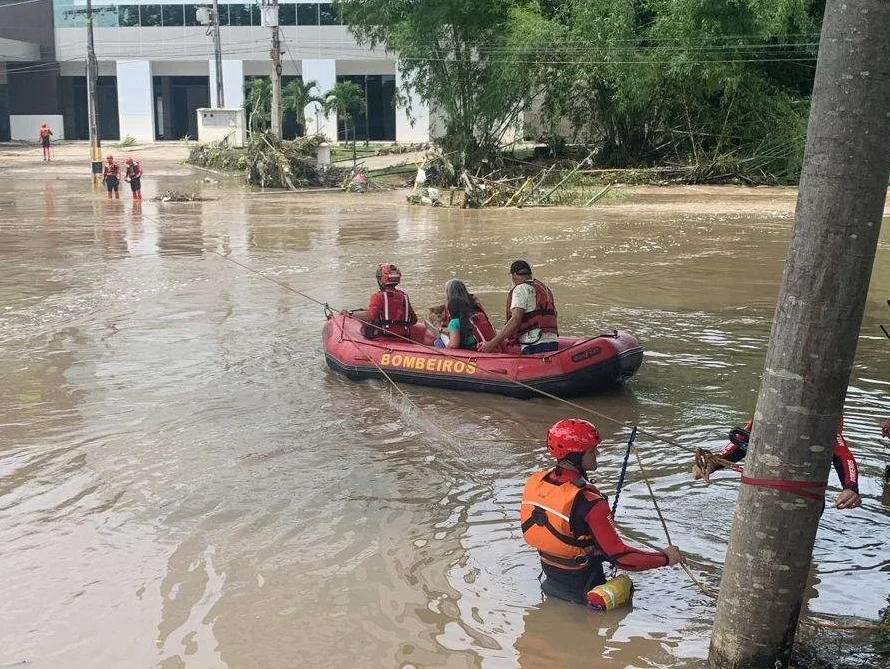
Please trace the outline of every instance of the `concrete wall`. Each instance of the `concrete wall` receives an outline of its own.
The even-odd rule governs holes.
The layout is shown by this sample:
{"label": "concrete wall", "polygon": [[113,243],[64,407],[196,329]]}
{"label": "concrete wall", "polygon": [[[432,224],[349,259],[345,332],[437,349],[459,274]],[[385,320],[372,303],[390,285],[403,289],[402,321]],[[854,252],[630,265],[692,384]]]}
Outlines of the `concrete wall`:
{"label": "concrete wall", "polygon": [[[336,83],[336,59],[305,59],[302,64],[303,76],[304,81],[315,81],[319,91],[323,93],[333,88]],[[307,134],[314,134],[319,132],[332,141],[337,141],[337,114],[334,110],[328,115],[323,114],[321,105],[317,103],[312,103],[305,108],[305,114],[307,129]]]}
{"label": "concrete wall", "polygon": [[[402,143],[424,143],[430,141],[431,129],[430,111],[426,103],[422,102],[416,94],[406,93],[408,106],[396,106],[396,141]],[[404,92],[406,82],[400,71],[396,67],[396,89]]]}
{"label": "concrete wall", "polygon": [[36,142],[38,141],[39,130],[41,123],[47,123],[53,133],[53,140],[64,139],[64,130],[63,117],[60,115],[18,115],[9,115],[10,127],[10,135],[12,140],[22,140]]}
{"label": "concrete wall", "polygon": [[[203,27],[134,27],[128,28],[94,27],[94,35],[97,57],[100,61],[121,59],[178,60],[193,60],[206,59],[213,54],[212,39]],[[283,61],[310,59],[330,59],[347,57],[354,60],[370,60],[392,61],[392,56],[382,50],[372,51],[367,47],[357,45],[345,26],[283,26],[280,30],[283,48],[286,53]],[[248,26],[224,27],[220,29],[220,40],[223,59],[234,58],[245,60],[268,61],[272,35],[268,28]],[[56,27],[55,32],[56,58],[60,61],[83,61],[86,38],[86,27]]]}
{"label": "concrete wall", "polygon": [[117,92],[120,129],[121,138],[129,135],[140,141],[155,141],[152,76],[151,62],[143,60],[131,61],[120,59],[117,63]]}

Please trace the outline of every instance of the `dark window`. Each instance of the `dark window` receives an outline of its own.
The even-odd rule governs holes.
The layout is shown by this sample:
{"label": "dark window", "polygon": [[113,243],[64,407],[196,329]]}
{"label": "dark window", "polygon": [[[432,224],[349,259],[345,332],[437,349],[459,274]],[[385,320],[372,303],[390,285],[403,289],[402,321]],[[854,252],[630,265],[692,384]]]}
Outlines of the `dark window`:
{"label": "dark window", "polygon": [[118,27],[118,8],[114,6],[102,6],[93,8],[94,24],[97,27]]}
{"label": "dark window", "polygon": [[234,26],[251,26],[251,10],[250,5],[240,4],[233,4],[228,6],[229,10],[229,25]]}
{"label": "dark window", "polygon": [[319,21],[320,25],[340,25],[340,19],[338,14],[332,4],[328,3],[319,4]]}
{"label": "dark window", "polygon": [[166,27],[180,27],[184,25],[184,13],[182,5],[162,5],[162,13],[163,25]]}
{"label": "dark window", "polygon": [[160,27],[162,24],[162,16],[161,5],[140,5],[140,25],[144,27]]}
{"label": "dark window", "polygon": [[226,26],[230,25],[230,18],[229,5],[223,4],[218,4],[219,16],[219,26]]}
{"label": "dark window", "polygon": [[311,4],[301,3],[297,5],[297,25],[318,25],[318,4],[310,3]]}
{"label": "dark window", "polygon": [[196,11],[201,5],[184,5],[184,26],[199,26],[196,16]]}
{"label": "dark window", "polygon": [[292,4],[287,4],[283,5],[279,5],[279,22],[281,26],[292,26],[296,25],[296,5]]}
{"label": "dark window", "polygon": [[[261,10],[259,4],[253,4],[249,5],[251,9],[251,21],[253,26],[262,26]],[[279,10],[280,13],[280,7]]]}
{"label": "dark window", "polygon": [[118,25],[121,27],[139,27],[139,5],[118,5]]}

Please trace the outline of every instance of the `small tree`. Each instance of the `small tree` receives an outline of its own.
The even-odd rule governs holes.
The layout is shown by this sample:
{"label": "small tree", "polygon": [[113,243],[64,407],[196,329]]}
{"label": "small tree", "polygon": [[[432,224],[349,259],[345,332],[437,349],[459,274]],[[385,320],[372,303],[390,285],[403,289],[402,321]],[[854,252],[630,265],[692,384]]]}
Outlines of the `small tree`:
{"label": "small tree", "polygon": [[320,97],[314,94],[313,91],[318,91],[317,82],[313,80],[305,83],[300,79],[293,79],[283,88],[282,103],[284,111],[293,111],[296,117],[296,121],[299,127],[299,132],[300,136],[306,135],[306,128],[305,109],[307,105],[314,102],[324,105],[324,100]]}
{"label": "small tree", "polygon": [[324,110],[327,115],[336,110],[338,116],[343,118],[344,122],[345,140],[348,141],[348,131],[351,120],[352,122],[353,156],[355,163],[356,142],[354,118],[364,109],[365,101],[364,91],[361,87],[352,81],[345,80],[339,82],[330,90],[325,93]]}
{"label": "small tree", "polygon": [[245,84],[245,99],[244,106],[248,114],[248,126],[251,131],[264,130],[268,128],[271,118],[271,78],[263,76],[252,79]]}

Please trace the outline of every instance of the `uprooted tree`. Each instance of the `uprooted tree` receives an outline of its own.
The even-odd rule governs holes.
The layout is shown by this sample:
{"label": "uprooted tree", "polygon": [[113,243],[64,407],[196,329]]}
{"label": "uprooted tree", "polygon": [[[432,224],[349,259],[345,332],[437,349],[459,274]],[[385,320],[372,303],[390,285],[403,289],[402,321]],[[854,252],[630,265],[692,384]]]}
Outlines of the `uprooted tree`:
{"label": "uprooted tree", "polygon": [[540,79],[539,73],[547,45],[555,36],[553,24],[542,17],[537,1],[519,0],[341,0],[337,6],[358,42],[399,53],[398,67],[408,89],[445,118],[443,149],[457,169],[496,159],[502,138],[515,123],[527,100],[536,94]]}

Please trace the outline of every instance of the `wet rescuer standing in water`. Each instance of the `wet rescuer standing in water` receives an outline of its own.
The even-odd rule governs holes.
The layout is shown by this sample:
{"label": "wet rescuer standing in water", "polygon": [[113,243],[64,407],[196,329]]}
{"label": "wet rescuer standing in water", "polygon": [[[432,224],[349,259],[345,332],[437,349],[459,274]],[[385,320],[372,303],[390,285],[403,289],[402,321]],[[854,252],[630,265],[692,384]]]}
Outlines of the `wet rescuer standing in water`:
{"label": "wet rescuer standing in water", "polygon": [[484,343],[479,349],[483,352],[491,352],[497,350],[503,342],[516,339],[521,347],[521,354],[539,354],[558,350],[557,314],[552,293],[546,285],[533,278],[530,265],[525,260],[515,260],[509,268],[513,287],[507,297],[505,326],[493,339]]}
{"label": "wet rescuer standing in water", "polygon": [[607,499],[588,479],[587,474],[597,468],[596,449],[601,440],[597,428],[587,420],[567,419],[555,423],[547,433],[547,448],[556,461],[556,467],[532,475],[525,485],[520,512],[523,537],[527,543],[538,550],[545,577],[541,585],[545,594],[575,603],[585,604],[594,602],[588,591],[606,582],[602,563],[609,562],[626,571],[640,571],[677,564],[680,560],[680,550],[672,544],[662,551],[644,551],[628,546],[615,532]]}

